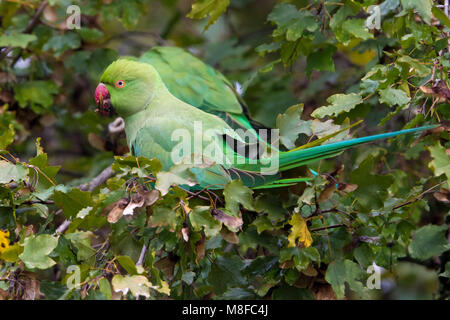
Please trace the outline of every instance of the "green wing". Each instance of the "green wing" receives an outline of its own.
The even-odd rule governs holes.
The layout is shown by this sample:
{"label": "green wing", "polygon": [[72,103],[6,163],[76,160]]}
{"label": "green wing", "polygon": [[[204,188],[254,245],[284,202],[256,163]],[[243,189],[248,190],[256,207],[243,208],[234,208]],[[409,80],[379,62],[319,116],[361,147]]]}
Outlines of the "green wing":
{"label": "green wing", "polygon": [[143,54],[138,61],[151,64],[157,70],[168,89],[174,96],[181,100],[206,112],[218,115],[234,128],[240,127],[244,128],[251,129],[252,125],[248,117],[248,112],[230,82],[219,72],[214,69],[183,49],[175,47],[154,47],[153,49]]}

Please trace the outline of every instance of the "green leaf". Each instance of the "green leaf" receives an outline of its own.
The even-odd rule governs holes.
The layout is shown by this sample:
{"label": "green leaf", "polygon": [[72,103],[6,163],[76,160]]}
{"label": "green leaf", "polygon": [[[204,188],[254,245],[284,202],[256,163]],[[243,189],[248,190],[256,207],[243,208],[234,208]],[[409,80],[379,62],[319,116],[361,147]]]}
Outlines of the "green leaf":
{"label": "green leaf", "polygon": [[176,226],[176,220],[177,216],[176,211],[172,210],[171,208],[160,205],[157,205],[152,208],[153,209],[153,213],[150,218],[150,224],[155,227],[156,226],[170,226],[171,228],[175,228]]}
{"label": "green leaf", "polygon": [[361,292],[363,288],[363,284],[359,281],[362,276],[362,271],[357,264],[352,261],[348,260],[337,260],[329,264],[326,272],[325,279],[327,282],[331,284],[334,291],[338,299],[341,299],[345,297],[345,283],[347,283],[351,289],[357,292]]}
{"label": "green leaf", "polygon": [[15,97],[18,102],[20,107],[24,108],[30,105],[32,109],[38,113],[41,113],[53,105],[53,96],[59,92],[59,89],[55,82],[51,80],[47,81],[41,80],[34,81],[30,81],[15,85],[14,88]]}
{"label": "green leaf", "polygon": [[408,248],[409,252],[413,258],[421,260],[426,260],[439,255],[450,249],[450,245],[447,240],[445,234],[448,229],[448,225],[442,225],[440,226],[428,224],[415,231],[413,238]]}
{"label": "green leaf", "polygon": [[294,5],[286,3],[281,3],[276,6],[268,16],[268,21],[275,23],[277,25],[277,29],[273,33],[273,37],[276,37],[285,34],[288,41],[295,41],[299,39],[303,34],[305,30],[312,32],[318,29],[318,25],[315,17],[310,12],[305,10],[299,11]]}
{"label": "green leaf", "polygon": [[298,41],[292,42],[284,42],[281,48],[281,52],[280,53],[281,59],[285,67],[289,66],[289,65],[293,64],[300,55],[302,51],[301,42],[299,39]]}
{"label": "green leaf", "polygon": [[351,20],[346,20],[342,25],[342,29],[346,31],[354,36],[363,40],[365,40],[373,38],[373,34],[369,32],[368,28],[366,27],[365,26],[365,20],[363,19],[349,19]]}
{"label": "green leaf", "polygon": [[[245,284],[245,280],[240,271],[244,268],[244,262],[236,255],[229,256],[223,255],[225,256],[220,256],[216,259],[214,261],[211,267],[211,270],[208,276],[208,281],[213,287],[215,293],[220,294],[224,293],[228,287]],[[226,281],[223,280],[223,275],[227,274]]]}
{"label": "green leaf", "polygon": [[278,28],[274,31],[273,36],[275,37],[284,34],[287,30],[288,27],[292,21],[296,20],[299,16],[298,10],[295,5],[286,3],[277,4],[268,16],[267,20],[276,24]]}
{"label": "green leaf", "polygon": [[138,273],[136,266],[133,260],[128,256],[120,256],[116,257],[117,260],[124,269],[131,275],[137,275]]}
{"label": "green leaf", "polygon": [[401,3],[404,9],[416,9],[419,14],[427,24],[431,24],[432,12],[432,0],[401,0]]}
{"label": "green leaf", "polygon": [[195,279],[195,273],[191,271],[190,271],[183,273],[181,280],[187,284],[190,285],[192,284],[194,279]]}
{"label": "green leaf", "polygon": [[189,214],[189,220],[192,225],[193,229],[199,231],[203,228],[205,233],[208,238],[216,235],[221,231],[222,224],[213,217],[211,215],[209,206],[196,206]]}
{"label": "green leaf", "polygon": [[[166,195],[169,191],[170,187],[174,185],[183,185],[192,186],[196,184],[195,179],[188,177],[189,178],[182,177],[179,173],[181,172],[159,172],[156,174],[157,180],[155,186],[156,189],[160,191],[162,196]],[[175,166],[170,169],[171,171],[177,166]],[[181,174],[185,176],[187,174]]]}
{"label": "green leaf", "polygon": [[397,63],[403,63],[407,64],[408,69],[412,68],[412,72],[411,73],[416,75],[420,77],[425,77],[431,74],[431,69],[429,68],[418,60],[410,57],[408,56],[402,55],[397,61]]}
{"label": "green leaf", "polygon": [[273,43],[259,45],[255,50],[262,56],[263,56],[267,53],[275,52],[281,48],[281,43],[279,42],[271,42]]}
{"label": "green leaf", "polygon": [[289,247],[281,249],[280,253],[280,257],[279,261],[282,262],[288,261],[292,259],[297,270],[300,271],[305,270],[309,266],[312,261],[316,262],[320,265],[320,254],[316,248],[311,246],[306,248],[294,247]]}
{"label": "green leaf", "polygon": [[0,184],[8,183],[12,181],[20,182],[22,180],[26,179],[28,173],[28,169],[22,164],[21,163],[13,164],[13,163],[2,160],[0,160]]}
{"label": "green leaf", "polygon": [[313,70],[324,71],[328,71],[335,72],[334,62],[332,58],[333,54],[336,52],[337,48],[331,45],[326,46],[308,55],[307,60],[306,74],[309,76]]}
{"label": "green leaf", "polygon": [[76,73],[80,74],[85,73],[88,69],[88,61],[91,57],[91,53],[86,51],[78,51],[71,55],[66,59],[64,59],[64,66],[67,68],[72,68]]}
{"label": "green leaf", "polygon": [[7,129],[0,134],[0,150],[4,150],[8,146],[14,141],[15,133],[13,124],[9,124],[8,129]]}
{"label": "green leaf", "polygon": [[86,191],[82,191],[76,188],[72,188],[69,192],[55,191],[54,194],[53,199],[56,205],[63,209],[63,212],[67,219],[73,218],[83,209],[87,207],[92,207],[94,204],[91,196],[91,192]]}
{"label": "green leaf", "polygon": [[87,42],[94,42],[98,41],[104,36],[103,32],[98,29],[84,27],[80,27],[82,28],[76,30],[83,40]]}
{"label": "green leaf", "polygon": [[332,116],[330,117],[336,116],[344,112],[348,112],[356,107],[356,105],[361,104],[363,101],[361,95],[358,93],[352,93],[348,94],[336,94],[328,98],[327,101],[330,105],[321,107],[315,110],[311,115],[316,118],[323,118],[327,116]]}
{"label": "green leaf", "polygon": [[374,164],[374,159],[372,155],[369,155],[359,166],[358,168],[350,173],[350,181],[358,185],[358,188],[353,193],[358,201],[363,207],[375,209],[383,207],[385,198],[386,199],[388,195],[387,190],[394,180],[391,175],[386,175],[370,174]]}
{"label": "green leaf", "polygon": [[390,106],[399,105],[406,105],[411,99],[412,98],[408,97],[406,93],[402,90],[391,88],[388,88],[380,90],[379,91],[380,98],[379,99],[380,103],[385,103]]}
{"label": "green leaf", "polygon": [[56,57],[58,57],[66,51],[71,49],[75,49],[80,47],[81,43],[79,35],[73,32],[67,32],[66,34],[53,36],[43,47],[42,49],[46,51],[50,50],[54,51]]}
{"label": "green leaf", "polygon": [[445,266],[445,271],[439,274],[440,277],[443,277],[450,278],[450,262],[447,262]]}
{"label": "green leaf", "polygon": [[230,3],[230,0],[195,0],[192,6],[191,10],[187,15],[188,18],[195,19],[202,19],[209,15],[209,19],[207,24],[205,27],[206,31],[210,25],[214,24],[217,20],[226,10]]}
{"label": "green leaf", "polygon": [[350,40],[350,36],[348,32],[343,30],[342,26],[348,17],[349,16],[353,14],[352,8],[346,5],[345,5],[340,7],[332,17],[329,24],[335,35],[336,39],[340,42],[344,44],[347,44]]}
{"label": "green leaf", "polygon": [[433,159],[433,160],[429,162],[428,167],[433,171],[436,176],[439,176],[443,174],[447,177],[447,184],[450,188],[450,157],[447,153],[445,147],[444,149],[439,142],[433,146],[427,147]]}
{"label": "green leaf", "polygon": [[295,148],[295,142],[297,139],[299,134],[304,134],[308,136],[312,134],[310,126],[311,126],[311,120],[305,121],[300,118],[303,112],[303,104],[299,104],[292,106],[285,111],[285,113],[278,115],[276,121],[276,126],[279,130],[280,141],[289,149]]}
{"label": "green leaf", "polygon": [[9,46],[14,47],[19,47],[25,49],[28,45],[31,42],[37,40],[36,36],[32,34],[12,34],[10,35],[0,35],[0,47],[5,47]]}
{"label": "green leaf", "polygon": [[143,156],[137,157],[130,155],[125,157],[114,157],[115,160],[112,166],[112,169],[117,172],[121,172],[126,174],[130,173],[137,174],[139,177],[144,178],[150,174],[154,175],[161,171],[162,167],[161,163],[158,159],[154,158],[150,159]]}
{"label": "green leaf", "polygon": [[77,260],[85,262],[88,262],[88,264],[93,265],[95,262],[95,257],[96,251],[92,248],[91,244],[91,240],[94,236],[92,232],[88,231],[75,231],[77,232],[66,233],[65,236],[68,240],[70,240],[73,245],[77,251]]}
{"label": "green leaf", "polygon": [[46,269],[56,264],[54,260],[48,257],[48,256],[56,247],[58,243],[58,238],[47,234],[44,234],[36,236],[31,236],[25,239],[24,244],[24,249],[23,253],[18,256],[25,264],[27,268],[34,269],[34,268],[41,269]]}
{"label": "green leaf", "polygon": [[433,5],[432,12],[434,16],[434,17],[441,21],[446,27],[450,28],[450,19],[446,16],[444,12],[438,8],[434,6]]}
{"label": "green leaf", "polygon": [[107,278],[103,278],[98,281],[99,286],[99,290],[103,293],[107,300],[112,300],[112,289],[110,283]]}
{"label": "green leaf", "polygon": [[253,201],[252,197],[253,191],[249,188],[243,185],[242,181],[238,180],[234,180],[228,183],[225,187],[223,192],[225,199],[226,206],[226,210],[233,216],[237,216],[239,211],[239,204],[242,204],[244,208],[249,210],[253,210]]}
{"label": "green leaf", "polygon": [[[108,21],[112,24],[118,19],[123,25],[127,29],[131,29],[136,27],[139,22],[141,17],[146,13],[148,7],[144,5],[144,1],[140,0],[129,0],[125,1],[110,1],[108,5],[104,4],[101,5],[101,14],[104,18],[113,21]],[[94,15],[97,11],[93,11]]]}
{"label": "green leaf", "polygon": [[252,223],[252,225],[256,226],[258,234],[266,230],[273,230],[274,228],[274,226],[270,220],[266,215],[259,215]]}
{"label": "green leaf", "polygon": [[29,160],[29,164],[35,166],[40,170],[34,170],[30,169],[30,174],[37,183],[35,187],[35,192],[40,193],[45,191],[55,185],[54,178],[59,170],[60,166],[49,166],[47,163],[47,157],[48,157],[46,153],[40,153],[40,150],[38,150],[38,156],[34,157]]}
{"label": "green leaf", "polygon": [[308,11],[301,11],[298,18],[288,27],[286,34],[286,39],[289,41],[295,41],[302,37],[305,30],[312,32],[318,29],[318,24],[317,24],[315,16],[311,15]]}

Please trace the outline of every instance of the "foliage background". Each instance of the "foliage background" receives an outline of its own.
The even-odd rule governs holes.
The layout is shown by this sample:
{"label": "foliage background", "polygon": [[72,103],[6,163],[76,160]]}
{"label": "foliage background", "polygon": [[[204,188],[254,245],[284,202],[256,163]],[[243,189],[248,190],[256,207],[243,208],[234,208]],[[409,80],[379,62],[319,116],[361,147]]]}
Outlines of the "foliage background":
{"label": "foliage background", "polygon": [[[448,226],[450,161],[448,124],[450,91],[448,85],[450,20],[445,16],[445,1],[417,0],[348,0],[342,1],[204,0],[188,1],[166,0],[18,1],[8,0],[0,2],[0,230],[0,298],[5,299],[177,299],[370,299],[446,299],[449,293]],[[92,93],[104,68],[120,55],[139,55],[157,44],[185,47],[237,83],[253,117],[266,125],[280,128],[283,144],[289,148],[321,137],[362,119],[364,123],[351,130],[354,137],[433,123],[442,123],[441,127],[421,135],[410,135],[352,149],[337,157],[310,166],[322,174],[312,182],[273,191],[253,191],[233,181],[223,193],[192,195],[175,186],[162,198],[145,176],[159,172],[157,160],[128,158],[123,135],[108,131],[109,120],[96,115]],[[367,268],[374,263],[383,269],[381,290],[366,288]],[[67,7],[73,3],[81,7],[81,30],[66,29]],[[381,28],[369,30],[364,25],[369,5],[380,4]],[[113,163],[106,182],[98,186],[93,179]],[[303,167],[291,176],[311,175]],[[135,214],[120,217],[132,204]],[[170,183],[162,174],[158,186]],[[76,287],[75,275],[82,282]]]}

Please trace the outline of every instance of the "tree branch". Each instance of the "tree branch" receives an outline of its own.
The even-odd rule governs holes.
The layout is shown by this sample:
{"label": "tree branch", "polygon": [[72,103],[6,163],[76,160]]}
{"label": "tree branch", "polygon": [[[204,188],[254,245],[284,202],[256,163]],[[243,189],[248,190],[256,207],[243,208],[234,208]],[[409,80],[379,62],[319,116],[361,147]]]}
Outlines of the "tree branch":
{"label": "tree branch", "polygon": [[310,232],[312,232],[324,230],[336,228],[343,226],[345,225],[343,224],[336,224],[334,225],[326,226],[310,229]]}
{"label": "tree branch", "polygon": [[396,206],[394,206],[392,210],[395,210],[413,203],[417,201],[422,199],[424,195],[425,195],[433,191],[433,189],[434,189],[439,186],[446,182],[447,181],[444,181],[431,187],[412,199],[405,202]]}
{"label": "tree branch", "polygon": [[102,184],[107,180],[114,175],[114,172],[111,165],[110,166],[106,168],[97,176],[88,183],[79,186],[79,189],[83,191],[92,191]]}

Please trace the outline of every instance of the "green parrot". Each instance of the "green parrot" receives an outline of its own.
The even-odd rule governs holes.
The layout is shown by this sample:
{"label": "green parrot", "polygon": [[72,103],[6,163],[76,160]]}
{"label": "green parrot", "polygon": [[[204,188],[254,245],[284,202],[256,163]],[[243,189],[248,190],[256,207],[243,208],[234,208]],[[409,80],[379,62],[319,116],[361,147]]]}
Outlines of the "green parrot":
{"label": "green parrot", "polygon": [[[127,59],[119,59],[108,66],[102,76],[95,92],[95,100],[101,115],[108,115],[115,112],[124,119],[127,143],[133,155],[159,159],[163,166],[163,170],[168,171],[175,165],[190,165],[189,170],[195,177],[196,184],[193,188],[221,189],[229,182],[235,179],[241,179],[246,186],[253,188],[271,188],[289,186],[312,178],[300,178],[282,179],[282,172],[317,160],[336,156],[346,149],[363,143],[407,133],[429,129],[436,126],[427,126],[370,136],[310,147],[318,143],[313,143],[288,151],[282,152],[266,143],[264,139],[250,135],[245,139],[223,119],[217,115],[203,111],[202,108],[191,105],[173,95],[156,69],[151,64]],[[207,91],[198,93],[208,97],[212,92]]]}
{"label": "green parrot", "polygon": [[251,119],[247,107],[228,79],[222,74],[185,50],[177,47],[164,46],[166,47],[156,46],[149,51],[143,54],[137,61],[151,64],[160,75],[169,92],[179,99],[206,112],[217,115],[223,119],[233,128],[255,129],[264,128],[263,125]]}

